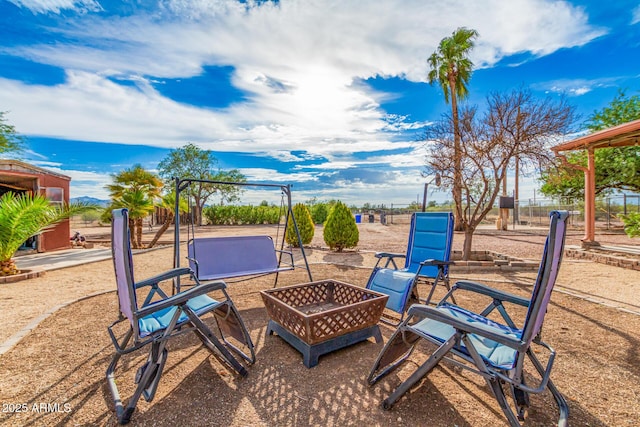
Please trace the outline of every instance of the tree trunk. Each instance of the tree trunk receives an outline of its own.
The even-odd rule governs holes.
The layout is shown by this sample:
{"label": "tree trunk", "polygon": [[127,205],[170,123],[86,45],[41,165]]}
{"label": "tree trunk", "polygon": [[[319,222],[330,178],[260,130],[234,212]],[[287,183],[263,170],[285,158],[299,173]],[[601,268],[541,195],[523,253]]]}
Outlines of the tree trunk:
{"label": "tree trunk", "polygon": [[10,260],[0,261],[0,276],[7,276],[16,275],[20,272],[17,267],[13,259],[8,259]]}
{"label": "tree trunk", "polygon": [[135,231],[136,229],[135,224],[135,220],[131,218],[129,218],[129,234],[131,246],[134,250],[138,248],[137,243],[135,237]]}
{"label": "tree trunk", "polygon": [[150,243],[149,243],[147,247],[151,248],[156,244],[159,239],[166,231],[174,220],[174,215],[169,213],[166,217],[165,221],[161,227],[157,232]]}
{"label": "tree trunk", "polygon": [[136,241],[138,249],[143,247],[142,242],[143,221],[143,218],[137,218],[136,221]]}
{"label": "tree trunk", "polygon": [[467,226],[464,231],[464,237],[463,250],[462,259],[467,262],[471,256],[472,240],[475,229],[471,227]]}
{"label": "tree trunk", "polygon": [[461,162],[462,158],[459,125],[459,121],[457,105],[457,98],[455,92],[455,77],[451,72],[452,77],[449,78],[451,99],[454,137],[454,173],[452,194],[455,206],[454,227],[455,232],[464,230],[463,220],[462,197],[462,181]]}

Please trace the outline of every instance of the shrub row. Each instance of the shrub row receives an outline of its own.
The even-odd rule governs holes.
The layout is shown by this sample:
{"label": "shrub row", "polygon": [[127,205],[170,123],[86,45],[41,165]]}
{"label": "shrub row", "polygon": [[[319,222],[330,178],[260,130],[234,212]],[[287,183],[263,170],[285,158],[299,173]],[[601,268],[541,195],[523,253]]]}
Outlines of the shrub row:
{"label": "shrub row", "polygon": [[258,206],[248,205],[239,206],[231,205],[220,206],[220,205],[205,207],[203,210],[203,215],[211,225],[242,225],[265,224],[278,224],[280,219],[281,209],[277,206],[266,206],[262,205]]}
{"label": "shrub row", "polygon": [[[338,200],[329,210],[325,204],[317,204],[310,210],[302,203],[296,204],[293,209],[303,246],[309,244],[312,240],[315,229],[314,222],[322,218],[324,223],[323,237],[326,244],[333,250],[340,252],[344,249],[357,246],[359,239],[359,231],[356,225],[355,220],[349,208]],[[207,206],[203,211],[203,215],[207,220],[209,224],[216,225],[275,224],[279,223],[281,212],[280,207],[263,205],[257,206],[250,205],[240,206],[229,205],[225,206]],[[289,223],[287,228],[286,241],[293,246],[300,246],[291,218],[289,218]]]}

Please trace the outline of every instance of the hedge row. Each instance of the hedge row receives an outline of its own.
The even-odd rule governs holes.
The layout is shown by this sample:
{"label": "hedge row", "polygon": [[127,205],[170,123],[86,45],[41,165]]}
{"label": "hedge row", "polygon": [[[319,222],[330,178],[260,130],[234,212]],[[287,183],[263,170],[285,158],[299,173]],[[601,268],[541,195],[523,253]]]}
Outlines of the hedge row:
{"label": "hedge row", "polygon": [[209,224],[216,225],[236,225],[259,224],[278,224],[280,219],[281,209],[277,206],[262,206],[245,205],[241,206],[229,205],[222,206],[216,205],[203,208],[203,215]]}

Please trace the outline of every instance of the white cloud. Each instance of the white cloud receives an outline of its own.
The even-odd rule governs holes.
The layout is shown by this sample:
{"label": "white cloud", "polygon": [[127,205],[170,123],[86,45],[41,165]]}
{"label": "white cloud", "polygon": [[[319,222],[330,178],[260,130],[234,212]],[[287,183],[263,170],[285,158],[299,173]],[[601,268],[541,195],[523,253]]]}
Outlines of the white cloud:
{"label": "white cloud", "polygon": [[[312,147],[315,153],[369,151],[390,147],[384,131],[398,132],[423,126],[388,116],[378,107],[385,94],[375,93],[356,80],[377,75],[402,77],[424,82],[427,72],[426,58],[443,36],[462,24],[478,29],[481,36],[474,54],[476,63],[489,66],[505,55],[523,51],[545,54],[560,48],[582,44],[602,33],[590,27],[583,11],[564,2],[535,0],[467,2],[386,1],[382,2],[340,2],[327,0],[315,2],[287,1],[243,7],[235,2],[173,1],[160,11],[173,19],[158,20],[158,11],[118,18],[89,15],[62,25],[55,30],[84,42],[71,45],[63,43],[18,47],[4,51],[68,69],[67,83],[52,87],[28,86],[9,81],[0,82],[15,119],[24,133],[82,140],[109,141],[175,147],[192,140],[214,150],[252,151],[294,150]],[[248,100],[221,111],[199,110],[161,97],[142,76],[185,78],[199,74],[205,64],[234,65],[233,85],[251,94]],[[139,88],[119,86],[102,76],[134,76]]]}
{"label": "white cloud", "polygon": [[532,85],[534,89],[551,92],[565,94],[571,96],[580,96],[592,91],[591,90],[609,87],[618,87],[619,85],[618,78],[612,77],[611,78],[591,79],[592,80],[582,79],[568,79],[554,80]]}
{"label": "white cloud", "polygon": [[80,13],[95,12],[102,10],[101,6],[97,1],[91,0],[8,0],[17,6],[27,8],[34,14],[51,12],[57,14],[64,10],[73,10]]}
{"label": "white cloud", "polygon": [[639,5],[633,9],[632,14],[631,24],[633,25],[634,24],[640,23],[640,5]]}
{"label": "white cloud", "polygon": [[[299,158],[290,151],[306,152],[308,156],[326,158],[329,170],[385,162],[395,167],[416,167],[410,182],[418,180],[422,156],[414,152],[366,159],[349,155],[413,147],[411,142],[392,142],[398,132],[415,131],[424,125],[403,116],[387,115],[379,105],[390,97],[359,82],[373,76],[398,77],[417,82],[426,81],[428,55],[435,50],[441,38],[462,25],[479,31],[480,37],[472,58],[478,67],[490,67],[505,56],[528,51],[537,57],[563,48],[583,45],[605,32],[590,25],[583,9],[564,1],[542,0],[484,0],[480,1],[392,0],[383,1],[293,0],[260,3],[228,1],[184,0],[163,2],[158,9],[117,18],[106,13],[71,16],[52,30],[63,40],[74,40],[73,45],[63,42],[26,46],[0,47],[0,52],[66,69],[66,82],[55,86],[30,85],[0,78],[2,103],[11,107],[12,122],[23,134],[67,139],[176,147],[192,142],[215,151],[264,153],[280,160],[295,161]],[[246,100],[221,109],[197,108],[165,98],[150,85],[150,79],[187,78],[199,75],[206,65],[233,66],[232,84],[247,94]],[[70,9],[90,11],[99,8],[98,2],[77,0],[27,1],[13,2],[36,13],[54,12]],[[397,194],[409,173],[393,174],[394,183],[366,188],[384,194]],[[136,86],[117,85],[108,77],[129,78]],[[570,88],[580,95],[590,89],[589,83]],[[285,179],[312,179],[303,173]]]}
{"label": "white cloud", "polygon": [[248,182],[254,182],[277,181],[285,182],[287,181],[302,182],[317,181],[313,174],[305,172],[289,173],[283,173],[273,169],[259,168],[242,168],[238,169],[246,176]]}

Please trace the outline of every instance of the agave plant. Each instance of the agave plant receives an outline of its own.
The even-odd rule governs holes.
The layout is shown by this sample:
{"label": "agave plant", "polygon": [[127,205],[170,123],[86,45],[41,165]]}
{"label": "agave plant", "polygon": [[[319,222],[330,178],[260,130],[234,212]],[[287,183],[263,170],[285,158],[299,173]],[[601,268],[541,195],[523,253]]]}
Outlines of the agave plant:
{"label": "agave plant", "polygon": [[19,273],[12,257],[23,243],[30,237],[47,230],[59,222],[69,217],[96,208],[91,204],[73,204],[60,207],[51,204],[46,197],[36,194],[24,193],[17,195],[10,191],[0,196],[0,276],[14,275]]}

